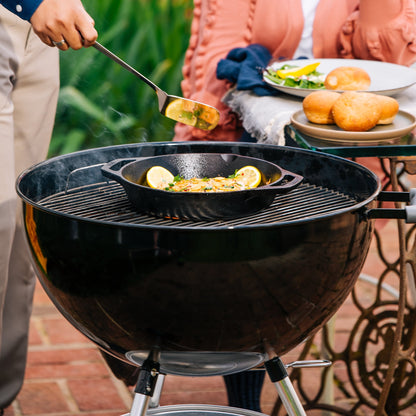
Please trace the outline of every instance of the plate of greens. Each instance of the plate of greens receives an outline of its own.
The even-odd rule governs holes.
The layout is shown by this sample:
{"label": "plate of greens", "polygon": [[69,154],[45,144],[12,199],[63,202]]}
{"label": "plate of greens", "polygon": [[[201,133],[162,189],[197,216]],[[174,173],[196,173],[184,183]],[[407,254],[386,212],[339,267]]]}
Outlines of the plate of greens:
{"label": "plate of greens", "polygon": [[304,97],[314,91],[321,89],[325,89],[324,82],[326,75],[335,68],[343,66],[352,66],[361,68],[367,71],[371,79],[371,83],[370,88],[366,91],[390,96],[394,96],[412,85],[416,83],[416,70],[405,66],[378,61],[347,59],[297,59],[299,60],[281,61],[276,61],[270,64],[263,72],[263,80],[272,87],[282,92],[300,97]]}

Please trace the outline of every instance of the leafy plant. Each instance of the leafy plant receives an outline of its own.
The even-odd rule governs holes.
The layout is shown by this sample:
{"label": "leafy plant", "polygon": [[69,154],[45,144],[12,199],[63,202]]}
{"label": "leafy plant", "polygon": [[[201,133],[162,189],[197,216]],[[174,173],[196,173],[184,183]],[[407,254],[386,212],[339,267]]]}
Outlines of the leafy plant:
{"label": "leafy plant", "polygon": [[[54,132],[50,148],[50,156],[83,149],[124,143],[172,140],[174,122],[159,113],[156,95],[152,89],[130,73],[93,48],[87,48],[76,51],[71,50],[61,53],[61,86]],[[112,0],[84,0],[84,7],[94,19],[99,36],[98,41],[123,59],[170,94],[181,95],[180,86],[184,54],[189,41],[189,30],[192,11],[192,0],[124,0],[119,2]]]}

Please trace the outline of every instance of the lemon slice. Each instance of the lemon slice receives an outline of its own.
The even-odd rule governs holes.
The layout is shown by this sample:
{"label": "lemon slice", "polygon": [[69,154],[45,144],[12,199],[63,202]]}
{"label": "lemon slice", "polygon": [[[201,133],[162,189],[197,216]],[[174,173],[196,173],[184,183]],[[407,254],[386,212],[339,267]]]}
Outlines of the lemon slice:
{"label": "lemon slice", "polygon": [[148,170],[146,174],[146,180],[149,187],[156,189],[164,189],[170,185],[174,180],[174,175],[170,171],[165,168],[161,166],[154,166]]}
{"label": "lemon slice", "polygon": [[238,181],[243,184],[248,188],[255,188],[260,184],[261,180],[261,173],[256,167],[249,165],[240,169],[236,172],[235,176],[238,177]]}
{"label": "lemon slice", "polygon": [[178,99],[169,103],[166,108],[165,113],[166,117],[170,118],[177,121],[191,126],[195,126],[198,120],[194,113],[194,108],[187,108],[187,101],[185,100]]}
{"label": "lemon slice", "polygon": [[319,65],[321,63],[317,62],[302,67],[292,68],[287,69],[279,70],[276,72],[279,77],[283,79],[289,76],[295,77],[299,77],[303,75],[307,75],[314,71]]}

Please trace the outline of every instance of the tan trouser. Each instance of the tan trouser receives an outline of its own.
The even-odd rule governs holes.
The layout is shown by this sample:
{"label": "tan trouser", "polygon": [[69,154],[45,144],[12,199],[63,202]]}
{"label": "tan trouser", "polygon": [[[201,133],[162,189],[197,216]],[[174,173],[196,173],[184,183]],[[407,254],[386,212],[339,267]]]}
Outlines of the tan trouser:
{"label": "tan trouser", "polygon": [[16,175],[28,167],[43,160],[46,156],[53,127],[59,84],[58,49],[45,46],[33,32],[29,23],[19,19],[0,5],[0,408],[5,407],[12,402],[18,393],[23,382],[27,351],[29,319],[31,312],[35,277],[31,267],[19,213],[21,204],[15,192]]}

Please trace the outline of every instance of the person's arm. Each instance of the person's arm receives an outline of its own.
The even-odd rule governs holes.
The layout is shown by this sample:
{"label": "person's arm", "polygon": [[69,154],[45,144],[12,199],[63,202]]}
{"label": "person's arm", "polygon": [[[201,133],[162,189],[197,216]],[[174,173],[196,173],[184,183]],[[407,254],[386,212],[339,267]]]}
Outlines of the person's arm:
{"label": "person's arm", "polygon": [[91,46],[97,38],[97,32],[94,27],[94,21],[84,8],[80,0],[0,0],[2,5],[23,19],[30,21],[35,32],[43,42],[49,46],[57,46],[62,50],[67,50],[68,48],[79,49],[83,47]]}
{"label": "person's arm", "polygon": [[0,4],[24,20],[28,20],[29,21],[34,12],[42,1],[43,0],[0,0]]}

